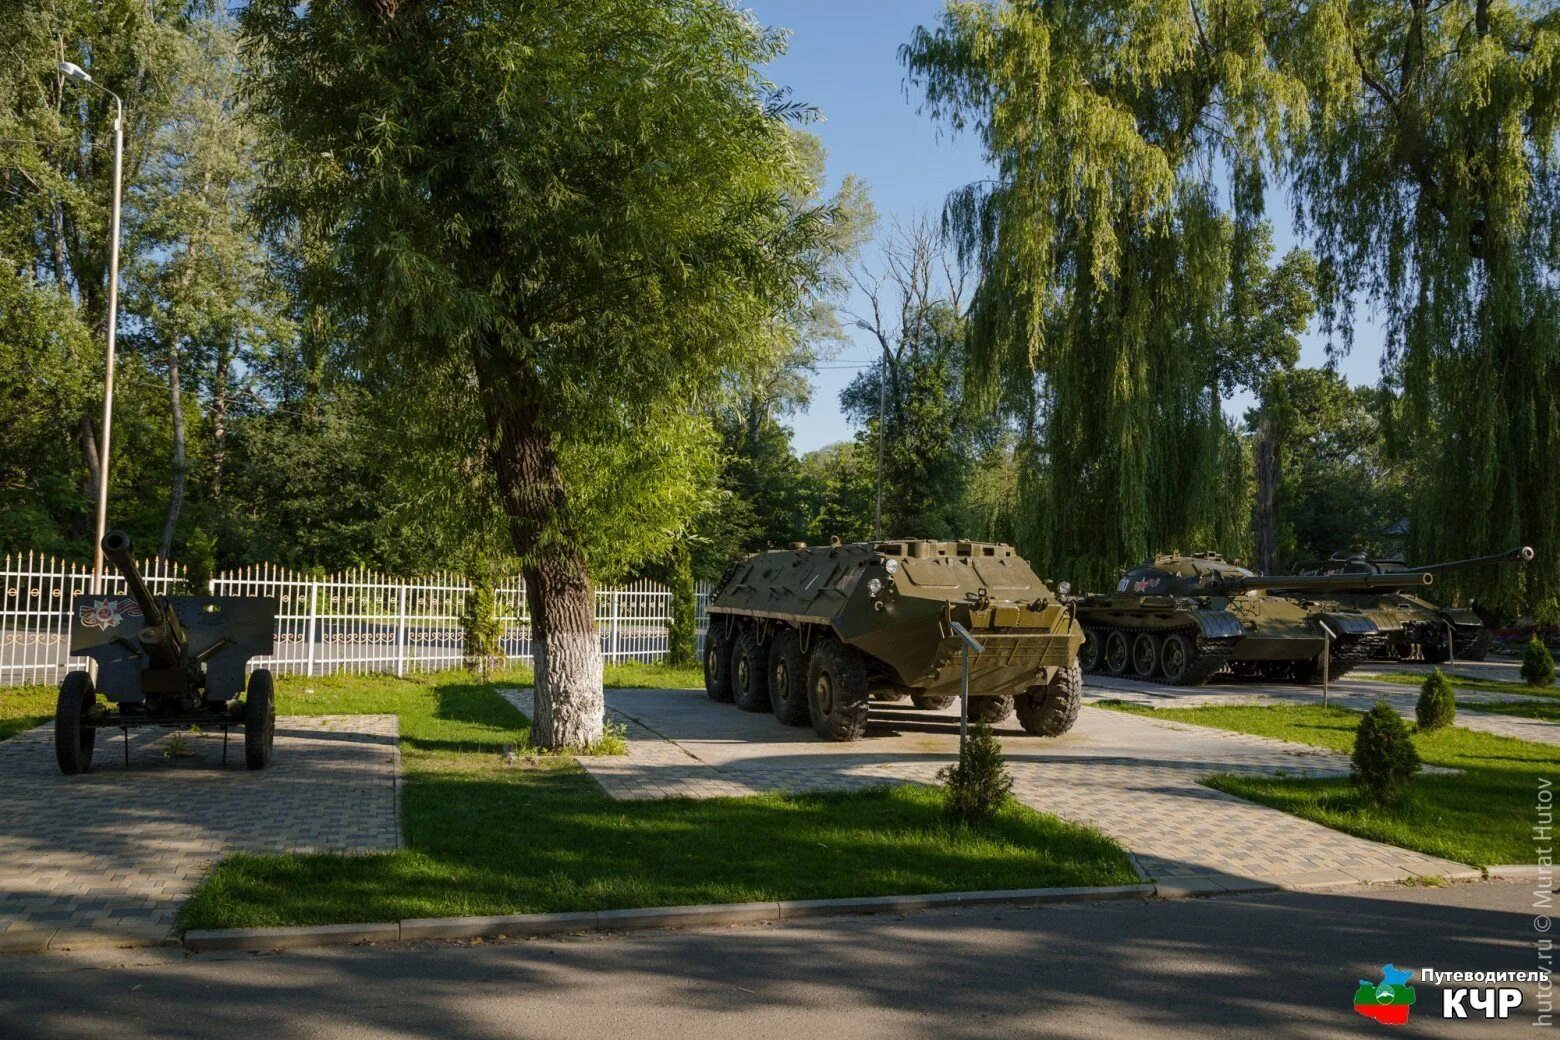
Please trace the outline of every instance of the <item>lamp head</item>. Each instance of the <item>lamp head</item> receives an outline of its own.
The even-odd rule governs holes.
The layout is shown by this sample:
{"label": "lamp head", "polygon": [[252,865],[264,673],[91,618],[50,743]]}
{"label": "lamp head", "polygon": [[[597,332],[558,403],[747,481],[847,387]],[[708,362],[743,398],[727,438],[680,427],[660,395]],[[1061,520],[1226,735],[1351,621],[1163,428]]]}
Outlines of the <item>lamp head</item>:
{"label": "lamp head", "polygon": [[57,66],[58,71],[68,77],[79,82],[89,83],[93,82],[90,75],[76,64],[69,62],[60,62]]}

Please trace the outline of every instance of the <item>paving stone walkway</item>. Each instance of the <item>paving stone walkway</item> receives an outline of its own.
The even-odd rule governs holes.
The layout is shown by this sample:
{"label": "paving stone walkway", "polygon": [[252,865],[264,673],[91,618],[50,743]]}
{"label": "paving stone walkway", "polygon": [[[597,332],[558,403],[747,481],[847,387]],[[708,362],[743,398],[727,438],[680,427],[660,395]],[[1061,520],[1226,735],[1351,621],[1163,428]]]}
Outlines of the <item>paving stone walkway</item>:
{"label": "paving stone walkway", "polygon": [[170,933],[177,910],[218,857],[234,852],[367,852],[398,848],[399,721],[392,715],[278,717],[273,765],[261,772],[245,770],[241,731],[233,731],[227,765],[223,767],[221,733],[179,735],[186,754],[170,755],[170,733],[151,729],[131,732],[129,767],[124,766],[123,739],[116,730],[99,733],[93,772],[70,778],[59,773],[54,757],[52,725],[39,726],[0,743],[0,949],[30,949],[47,940],[52,948],[77,945],[157,943]]}
{"label": "paving stone walkway", "polygon": [[[1057,739],[1030,738],[1011,720],[998,728],[1020,800],[1038,809],[1095,826],[1128,847],[1145,873],[1166,885],[1210,893],[1277,884],[1298,887],[1400,879],[1416,875],[1467,876],[1469,867],[1353,837],[1201,786],[1197,779],[1215,772],[1334,776],[1348,772],[1347,759],[1310,747],[1085,707],[1074,730]],[[919,711],[906,704],[875,704],[865,740],[849,744],[819,742],[809,728],[784,727],[771,717],[711,703],[701,691],[611,691],[606,695],[610,714],[629,727],[629,755],[580,760],[608,794],[621,799],[736,796],[775,791],[851,790],[898,782],[934,782],[936,771],[957,757],[958,710]],[[522,712],[531,713],[530,690],[510,690],[506,695]]]}
{"label": "paving stone walkway", "polygon": [[[1086,699],[1112,698],[1145,705],[1168,708],[1242,704],[1321,704],[1320,687],[1268,683],[1264,684],[1225,680],[1198,687],[1177,687],[1112,676],[1087,676]],[[1367,675],[1356,678],[1353,674],[1331,687],[1329,704],[1363,711],[1371,708],[1377,699],[1384,699],[1405,718],[1414,719],[1418,690],[1414,687],[1374,680]],[[1560,746],[1560,724],[1513,715],[1458,709],[1455,725],[1469,730],[1545,744]],[[1458,690],[1457,701],[1519,703],[1555,699],[1472,690]]]}

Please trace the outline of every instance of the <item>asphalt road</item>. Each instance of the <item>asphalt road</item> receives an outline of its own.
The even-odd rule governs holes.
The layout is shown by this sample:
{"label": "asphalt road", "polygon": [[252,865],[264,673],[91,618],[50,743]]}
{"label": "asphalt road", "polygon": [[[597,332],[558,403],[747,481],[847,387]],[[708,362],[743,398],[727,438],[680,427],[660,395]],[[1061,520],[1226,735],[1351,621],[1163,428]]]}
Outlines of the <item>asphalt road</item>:
{"label": "asphalt road", "polygon": [[1383,887],[1328,893],[1286,893],[1177,902],[1117,903],[838,919],[783,925],[482,944],[432,944],[328,949],[261,956],[155,954],[0,959],[0,1035],[10,1038],[205,1038],[253,1040],[438,1037],[465,1040],[578,1037],[620,1040],[709,1037],[1081,1038],[1168,1037],[1229,1038],[1356,1037],[1371,1035],[1473,1037],[1532,1034],[1535,987],[1509,1023],[1442,1021],[1440,991],[1416,980],[1418,999],[1407,1027],[1389,1029],[1357,1016],[1350,1004],[1359,978],[1379,979],[1380,965],[1447,970],[1529,969],[1537,966],[1531,885],[1476,884],[1434,889]]}

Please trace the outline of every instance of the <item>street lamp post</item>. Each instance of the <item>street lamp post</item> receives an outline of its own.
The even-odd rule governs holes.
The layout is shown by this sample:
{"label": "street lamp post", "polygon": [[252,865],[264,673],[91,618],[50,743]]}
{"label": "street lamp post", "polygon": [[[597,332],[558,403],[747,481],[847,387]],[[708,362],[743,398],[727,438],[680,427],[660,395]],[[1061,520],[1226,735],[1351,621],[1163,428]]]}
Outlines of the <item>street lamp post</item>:
{"label": "street lamp post", "polygon": [[117,94],[93,80],[89,74],[74,63],[60,62],[57,70],[71,80],[97,87],[113,98],[115,104],[111,223],[110,230],[107,324],[103,413],[99,451],[99,465],[93,566],[91,590],[94,594],[102,592],[104,565],[102,542],[106,531],[111,433],[116,350],[118,277],[121,212],[123,142],[123,104]]}
{"label": "street lamp post", "polygon": [[[886,387],[888,376],[888,356],[885,348],[880,357],[879,396],[876,477],[876,493],[874,539],[879,541],[882,536],[883,473],[884,465],[884,444],[886,417]],[[873,325],[858,319],[855,323],[858,328],[877,334],[877,330]]]}

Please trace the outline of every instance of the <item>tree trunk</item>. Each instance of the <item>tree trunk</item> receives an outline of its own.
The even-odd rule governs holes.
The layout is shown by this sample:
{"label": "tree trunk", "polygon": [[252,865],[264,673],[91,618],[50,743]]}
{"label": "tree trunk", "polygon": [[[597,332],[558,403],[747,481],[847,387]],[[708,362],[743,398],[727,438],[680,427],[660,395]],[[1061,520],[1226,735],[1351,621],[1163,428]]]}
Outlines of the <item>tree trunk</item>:
{"label": "tree trunk", "polygon": [[171,557],[173,539],[184,496],[187,472],[185,423],[183,411],[177,337],[172,337],[169,346],[169,383],[172,426],[172,451],[170,496],[159,543],[159,555],[164,561]]}
{"label": "tree trunk", "polygon": [[79,442],[83,455],[87,473],[83,486],[83,492],[95,505],[98,493],[99,471],[99,454],[96,442],[95,428],[89,415],[83,412],[79,420]]}
{"label": "tree trunk", "polygon": [[1261,572],[1269,574],[1276,573],[1278,565],[1276,498],[1279,475],[1278,455],[1273,421],[1265,406],[1258,420],[1255,451],[1256,491],[1253,512],[1254,549],[1257,565]]}
{"label": "tree trunk", "polygon": [[670,619],[668,627],[668,648],[667,663],[674,667],[688,667],[698,662],[696,590],[692,567],[692,556],[686,543],[679,543],[673,550],[668,571],[668,583],[670,587]]}
{"label": "tree trunk", "polygon": [[490,459],[497,481],[515,552],[525,562],[522,569],[531,616],[536,679],[532,739],[536,747],[581,750],[599,742],[604,733],[604,703],[601,649],[595,623],[595,597],[585,559],[572,540],[556,531],[558,518],[566,503],[566,491],[549,432],[541,425],[537,396],[524,367],[502,361],[502,346],[493,342],[477,358],[476,373],[489,435]]}
{"label": "tree trunk", "polygon": [[221,498],[226,452],[226,416],[229,404],[228,376],[233,352],[225,342],[217,351],[212,384],[212,402],[211,406],[212,428],[210,499],[215,504]]}

